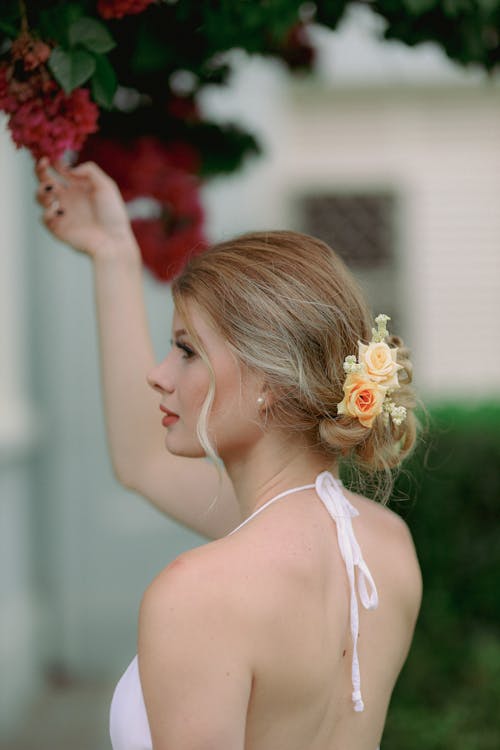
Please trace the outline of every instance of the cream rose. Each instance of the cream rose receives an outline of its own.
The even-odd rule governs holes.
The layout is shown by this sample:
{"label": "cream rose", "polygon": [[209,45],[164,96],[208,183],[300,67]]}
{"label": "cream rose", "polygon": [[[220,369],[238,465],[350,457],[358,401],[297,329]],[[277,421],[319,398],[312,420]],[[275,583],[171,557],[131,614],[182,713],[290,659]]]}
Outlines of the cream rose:
{"label": "cream rose", "polygon": [[359,361],[364,367],[369,377],[373,380],[384,385],[387,388],[394,388],[399,386],[397,372],[403,367],[396,362],[397,354],[397,348],[391,348],[384,342],[373,342],[368,345],[359,342]]}
{"label": "cream rose", "polygon": [[369,378],[364,372],[352,372],[347,375],[344,385],[344,399],[338,404],[337,408],[338,414],[345,414],[358,419],[361,424],[366,427],[371,427],[376,416],[382,413],[382,406],[387,390],[386,386],[379,383]]}

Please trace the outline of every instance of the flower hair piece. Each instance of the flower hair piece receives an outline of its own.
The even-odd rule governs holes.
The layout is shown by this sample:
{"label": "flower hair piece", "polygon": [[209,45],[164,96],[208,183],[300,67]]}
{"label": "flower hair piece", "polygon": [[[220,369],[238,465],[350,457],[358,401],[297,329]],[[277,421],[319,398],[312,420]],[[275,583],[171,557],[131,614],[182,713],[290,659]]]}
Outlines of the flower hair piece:
{"label": "flower hair piece", "polygon": [[358,355],[349,355],[345,358],[343,367],[347,377],[343,385],[344,397],[337,407],[338,414],[345,414],[357,419],[365,427],[372,427],[374,420],[379,414],[387,425],[390,419],[398,427],[406,418],[407,414],[405,406],[397,406],[390,397],[391,393],[399,388],[398,371],[403,368],[397,361],[397,348],[390,348],[385,340],[388,335],[387,323],[391,318],[383,313],[374,318],[378,328],[372,328],[372,339],[368,345],[358,342]]}

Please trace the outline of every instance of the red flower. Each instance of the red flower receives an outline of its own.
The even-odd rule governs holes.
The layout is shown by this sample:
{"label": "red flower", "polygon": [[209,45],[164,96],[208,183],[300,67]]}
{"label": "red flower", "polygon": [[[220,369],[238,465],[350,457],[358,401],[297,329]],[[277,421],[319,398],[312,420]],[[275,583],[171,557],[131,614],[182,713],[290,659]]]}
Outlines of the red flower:
{"label": "red flower", "polygon": [[23,100],[15,100],[8,94],[0,99],[0,106],[11,114],[8,124],[13,140],[18,148],[24,146],[28,148],[36,159],[46,156],[53,160],[59,159],[67,149],[79,151],[89,133],[97,131],[98,109],[90,99],[88,89],[77,89],[67,96],[54,81],[51,87],[44,86],[44,89]]}
{"label": "red flower", "polygon": [[11,55],[13,59],[22,60],[25,71],[33,70],[46,62],[50,56],[51,48],[44,42],[33,37],[27,32],[23,32],[12,42],[11,51]]}
{"label": "red flower", "polygon": [[199,195],[199,182],[196,175],[199,165],[199,159],[195,151],[186,143],[172,143],[167,146],[154,137],[145,136],[130,142],[121,142],[99,136],[91,137],[79,157],[80,161],[92,160],[98,163],[117,183],[126,202],[130,203],[142,198],[149,199],[150,216],[132,218],[132,226],[141,250],[144,263],[159,280],[168,281],[180,271],[190,255],[204,250],[207,245],[203,232],[203,211]]}
{"label": "red flower", "polygon": [[78,151],[82,146],[88,134],[96,131],[99,110],[91,100],[87,89],[77,89],[66,95],[51,76],[45,64],[50,54],[50,47],[24,32],[12,44],[9,62],[0,65],[0,108],[10,115],[8,125],[17,148],[26,146],[36,159],[46,156],[55,161],[68,149]]}
{"label": "red flower", "polygon": [[181,96],[171,95],[166,104],[166,110],[172,118],[187,121],[193,122],[200,119],[198,107],[194,96]]}
{"label": "red flower", "polygon": [[143,11],[155,1],[153,0],[99,0],[97,4],[97,11],[104,19],[121,18],[126,15],[141,13]]}
{"label": "red flower", "polygon": [[307,24],[300,22],[292,26],[287,35],[281,47],[281,56],[291,70],[303,69],[307,70],[311,68],[315,60],[315,50],[311,43]]}
{"label": "red flower", "polygon": [[15,111],[17,101],[15,97],[11,94],[10,89],[7,67],[6,65],[0,65],[0,109],[8,113]]}

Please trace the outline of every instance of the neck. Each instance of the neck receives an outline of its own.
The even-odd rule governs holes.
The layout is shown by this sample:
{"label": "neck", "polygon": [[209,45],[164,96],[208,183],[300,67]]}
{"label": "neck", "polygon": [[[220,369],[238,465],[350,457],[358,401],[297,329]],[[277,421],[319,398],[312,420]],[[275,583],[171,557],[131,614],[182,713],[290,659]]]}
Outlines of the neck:
{"label": "neck", "polygon": [[329,470],[336,475],[336,467],[324,457],[314,453],[304,442],[279,439],[268,432],[242,456],[223,457],[226,470],[232,482],[239,503],[242,519],[246,518],[271,497],[295,486],[314,483],[317,475],[322,471]]}

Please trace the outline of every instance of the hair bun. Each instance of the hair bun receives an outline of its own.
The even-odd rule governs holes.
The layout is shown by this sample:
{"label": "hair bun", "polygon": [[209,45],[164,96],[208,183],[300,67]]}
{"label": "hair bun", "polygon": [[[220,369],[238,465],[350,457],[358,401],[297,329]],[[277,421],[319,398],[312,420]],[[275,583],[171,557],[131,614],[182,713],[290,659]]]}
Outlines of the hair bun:
{"label": "hair bun", "polygon": [[[317,430],[319,438],[335,455],[348,456],[359,469],[368,474],[385,471],[387,478],[385,497],[390,486],[390,471],[401,463],[414,447],[417,431],[417,423],[413,410],[416,405],[416,397],[411,385],[413,374],[410,351],[399,336],[388,334],[385,327],[388,317],[383,315],[376,319],[380,330],[372,329],[373,337],[370,343],[376,347],[384,341],[391,350],[396,350],[396,355],[392,354],[394,362],[392,369],[386,359],[382,362],[388,382],[397,381],[397,385],[385,390],[377,372],[369,369],[375,363],[368,359],[369,345],[359,345],[359,363],[354,355],[347,355],[343,367],[347,374],[343,385],[344,398],[338,407],[338,416],[321,419]],[[356,405],[356,399],[360,399],[360,410]],[[373,399],[370,405],[369,396]]]}

